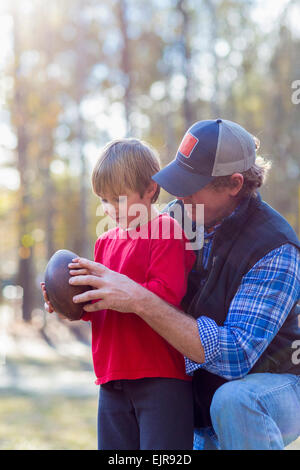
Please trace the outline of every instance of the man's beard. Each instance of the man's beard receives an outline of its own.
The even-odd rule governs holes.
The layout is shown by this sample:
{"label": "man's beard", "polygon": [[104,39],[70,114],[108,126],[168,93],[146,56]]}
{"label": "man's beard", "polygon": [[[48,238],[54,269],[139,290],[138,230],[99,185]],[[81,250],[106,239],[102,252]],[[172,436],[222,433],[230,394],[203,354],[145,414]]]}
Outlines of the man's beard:
{"label": "man's beard", "polygon": [[223,214],[218,217],[207,223],[204,220],[204,227],[205,231],[206,231],[222,223],[234,210],[235,209],[231,209],[229,210],[227,209]]}

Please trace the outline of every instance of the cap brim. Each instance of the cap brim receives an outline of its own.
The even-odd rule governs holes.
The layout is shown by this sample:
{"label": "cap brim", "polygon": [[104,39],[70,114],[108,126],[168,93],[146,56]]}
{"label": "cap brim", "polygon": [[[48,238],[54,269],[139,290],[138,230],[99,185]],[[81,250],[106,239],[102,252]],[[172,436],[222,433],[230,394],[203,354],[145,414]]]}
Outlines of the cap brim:
{"label": "cap brim", "polygon": [[177,163],[176,160],[174,160],[164,168],[151,177],[157,183],[165,190],[169,193],[177,197],[185,197],[194,194],[205,186],[216,177],[210,176],[205,176],[194,173],[190,171],[186,170]]}

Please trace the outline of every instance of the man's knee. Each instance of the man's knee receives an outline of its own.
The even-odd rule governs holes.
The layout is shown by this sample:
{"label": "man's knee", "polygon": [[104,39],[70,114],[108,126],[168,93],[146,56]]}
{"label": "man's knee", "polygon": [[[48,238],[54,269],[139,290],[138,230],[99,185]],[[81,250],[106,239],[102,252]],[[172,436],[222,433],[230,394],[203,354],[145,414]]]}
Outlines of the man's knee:
{"label": "man's knee", "polygon": [[215,393],[211,404],[210,411],[211,417],[213,421],[218,421],[227,417],[231,419],[234,414],[239,412],[240,407],[242,406],[245,401],[245,390],[242,384],[238,381],[234,381],[228,382],[219,387]]}

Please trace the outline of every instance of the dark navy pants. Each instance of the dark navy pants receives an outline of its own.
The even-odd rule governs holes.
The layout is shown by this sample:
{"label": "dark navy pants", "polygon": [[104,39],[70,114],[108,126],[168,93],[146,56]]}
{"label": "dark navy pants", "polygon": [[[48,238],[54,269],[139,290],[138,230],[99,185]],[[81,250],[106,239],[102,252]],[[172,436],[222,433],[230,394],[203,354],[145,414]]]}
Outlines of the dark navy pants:
{"label": "dark navy pants", "polygon": [[103,450],[144,450],[148,449],[165,450],[193,450],[193,402],[191,382],[176,379],[164,378],[142,378],[144,379],[114,381],[100,386],[98,417],[98,449]]}

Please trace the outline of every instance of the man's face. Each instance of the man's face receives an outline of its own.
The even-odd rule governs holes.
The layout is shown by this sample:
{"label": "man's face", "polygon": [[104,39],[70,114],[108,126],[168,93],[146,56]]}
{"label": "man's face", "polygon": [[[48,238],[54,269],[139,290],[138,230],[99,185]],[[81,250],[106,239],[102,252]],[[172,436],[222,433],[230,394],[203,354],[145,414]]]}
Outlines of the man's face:
{"label": "man's face", "polygon": [[202,204],[204,207],[204,224],[209,227],[220,221],[234,209],[233,201],[230,189],[225,187],[217,191],[208,185],[197,192],[189,196],[183,197],[178,199],[182,200],[185,205],[187,205],[186,209],[189,216],[192,220],[198,222],[196,210],[197,204]]}

